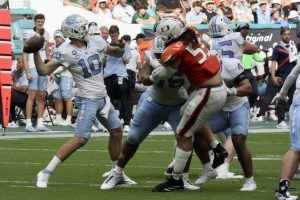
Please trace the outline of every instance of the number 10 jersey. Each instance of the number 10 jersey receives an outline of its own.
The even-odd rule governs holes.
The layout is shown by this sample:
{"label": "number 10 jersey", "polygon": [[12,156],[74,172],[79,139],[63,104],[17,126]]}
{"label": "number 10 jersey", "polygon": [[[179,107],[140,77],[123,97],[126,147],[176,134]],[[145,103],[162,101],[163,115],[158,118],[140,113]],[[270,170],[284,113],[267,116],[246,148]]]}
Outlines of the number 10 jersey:
{"label": "number 10 jersey", "polygon": [[54,60],[60,63],[70,71],[79,90],[76,95],[82,97],[94,99],[105,97],[107,94],[106,89],[104,84],[103,71],[103,63],[102,61],[105,55],[106,50],[108,44],[100,37],[91,37],[87,42],[86,48],[78,48],[70,43],[62,45],[53,52],[53,56]]}

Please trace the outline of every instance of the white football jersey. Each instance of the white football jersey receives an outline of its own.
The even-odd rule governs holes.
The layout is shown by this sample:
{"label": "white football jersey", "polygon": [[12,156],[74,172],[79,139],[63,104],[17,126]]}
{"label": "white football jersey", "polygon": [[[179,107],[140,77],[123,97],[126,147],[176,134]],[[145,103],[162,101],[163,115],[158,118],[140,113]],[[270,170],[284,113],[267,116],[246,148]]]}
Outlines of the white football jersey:
{"label": "white football jersey", "polygon": [[186,88],[190,85],[188,80],[185,75],[178,71],[172,77],[167,80],[162,80],[157,84],[153,84],[151,88],[152,96],[154,100],[163,105],[172,106],[183,104],[186,100],[179,96],[179,89],[182,87]]}
{"label": "white football jersey", "polygon": [[105,97],[107,94],[106,89],[104,84],[103,71],[103,64],[102,60],[107,49],[107,42],[100,37],[93,37],[88,39],[86,48],[78,48],[71,44],[62,45],[53,52],[54,56],[54,60],[60,63],[70,71],[73,76],[74,81],[78,88],[77,96],[94,99]]}
{"label": "white football jersey", "polygon": [[223,37],[219,38],[211,38],[209,41],[209,42],[211,46],[211,50],[214,50],[218,52],[221,59],[224,58],[235,58],[239,60],[242,60],[243,52],[243,48],[242,46],[244,42],[245,41],[240,32],[233,32],[235,33],[231,33]]}
{"label": "white football jersey", "polygon": [[[39,52],[42,59],[43,60],[45,60],[47,58],[46,55],[45,47],[48,42],[49,42],[50,38],[49,33],[46,31],[45,31],[43,36],[45,39],[45,40],[44,44],[42,48]],[[32,30],[28,30],[24,31],[23,35],[23,39],[26,39],[27,40],[32,37],[39,34],[37,32],[36,33],[32,28]],[[31,68],[35,68],[35,62],[34,64],[33,54],[31,54],[33,53],[29,54],[28,63],[28,67]]]}
{"label": "white football jersey", "polygon": [[[224,81],[226,85],[226,86],[230,88],[235,86],[234,79],[244,71],[243,67],[241,63],[238,59],[228,58],[223,58],[221,64],[222,64],[221,69],[221,76]],[[226,111],[233,111],[240,107],[241,106],[246,102],[248,101],[248,97],[228,96],[225,105],[223,106],[223,110]]]}

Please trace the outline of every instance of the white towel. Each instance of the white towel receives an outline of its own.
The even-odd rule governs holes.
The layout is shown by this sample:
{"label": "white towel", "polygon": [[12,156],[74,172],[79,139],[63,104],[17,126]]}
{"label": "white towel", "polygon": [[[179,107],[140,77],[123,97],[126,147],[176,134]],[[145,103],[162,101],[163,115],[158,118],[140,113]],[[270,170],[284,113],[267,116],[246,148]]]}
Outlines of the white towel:
{"label": "white towel", "polygon": [[111,105],[110,99],[109,96],[106,96],[105,99],[105,104],[100,112],[100,115],[105,118],[107,119],[108,117],[109,112]]}

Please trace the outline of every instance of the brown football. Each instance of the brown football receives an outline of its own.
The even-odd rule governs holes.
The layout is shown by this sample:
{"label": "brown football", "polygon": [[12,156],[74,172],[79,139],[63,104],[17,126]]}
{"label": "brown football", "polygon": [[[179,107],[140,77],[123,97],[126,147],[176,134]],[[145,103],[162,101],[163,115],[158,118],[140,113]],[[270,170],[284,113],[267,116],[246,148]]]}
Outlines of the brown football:
{"label": "brown football", "polygon": [[44,43],[45,40],[43,36],[35,36],[31,37],[27,42],[25,42],[23,49],[24,52],[29,53],[33,53],[37,52],[43,47]]}

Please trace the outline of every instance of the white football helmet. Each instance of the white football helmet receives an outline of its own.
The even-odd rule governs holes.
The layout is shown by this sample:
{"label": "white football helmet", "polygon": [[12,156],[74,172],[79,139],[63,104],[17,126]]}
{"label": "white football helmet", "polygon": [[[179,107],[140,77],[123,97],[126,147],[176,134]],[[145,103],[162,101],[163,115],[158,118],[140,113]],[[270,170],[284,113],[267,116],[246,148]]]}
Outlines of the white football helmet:
{"label": "white football helmet", "polygon": [[221,37],[233,32],[231,26],[232,23],[231,22],[226,16],[219,16],[217,15],[212,18],[209,23],[209,29],[210,35],[212,38]]}
{"label": "white football helmet", "polygon": [[181,20],[171,17],[161,19],[155,26],[154,29],[156,36],[162,38],[162,41],[163,39],[164,43],[168,43],[173,40],[178,38],[182,33],[186,31],[187,28],[185,24]]}
{"label": "white football helmet", "polygon": [[155,37],[153,41],[152,48],[152,52],[155,58],[159,60],[161,59],[161,55],[164,51],[165,50],[165,46],[164,42],[161,37]]}
{"label": "white football helmet", "polygon": [[69,16],[62,22],[61,29],[64,36],[64,37],[68,38],[72,38],[84,41],[86,41],[87,35],[87,31],[88,21],[80,15],[74,14]]}

